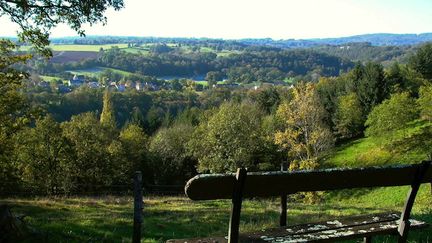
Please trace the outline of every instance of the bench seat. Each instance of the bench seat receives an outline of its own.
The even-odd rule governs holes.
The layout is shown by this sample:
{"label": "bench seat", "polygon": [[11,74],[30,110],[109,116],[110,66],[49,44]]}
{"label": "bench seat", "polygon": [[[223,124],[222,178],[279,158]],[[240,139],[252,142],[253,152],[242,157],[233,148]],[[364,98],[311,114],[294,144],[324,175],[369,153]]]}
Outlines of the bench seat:
{"label": "bench seat", "polygon": [[[268,229],[257,232],[240,234],[239,242],[316,242],[321,242],[350,239],[364,237],[386,234],[396,234],[399,223],[400,217],[399,213],[393,212],[379,214],[345,217],[322,222],[304,224]],[[228,242],[227,237],[210,237],[206,238],[182,239],[168,240],[167,243],[217,243]],[[427,223],[418,220],[410,219],[411,224],[410,229],[417,229],[427,227]]]}

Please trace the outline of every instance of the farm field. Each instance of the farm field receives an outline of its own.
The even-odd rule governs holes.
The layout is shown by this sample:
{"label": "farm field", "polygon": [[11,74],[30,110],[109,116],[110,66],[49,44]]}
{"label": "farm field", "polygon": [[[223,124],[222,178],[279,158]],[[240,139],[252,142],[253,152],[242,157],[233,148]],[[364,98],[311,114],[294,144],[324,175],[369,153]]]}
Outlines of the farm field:
{"label": "farm field", "polygon": [[40,78],[44,81],[49,82],[53,82],[59,80],[63,80],[61,81],[66,82],[68,81],[61,78],[53,76],[49,76],[41,75]]}
{"label": "farm field", "polygon": [[132,73],[125,71],[117,69],[104,67],[96,67],[94,68],[85,69],[75,70],[71,70],[67,71],[67,72],[78,75],[83,75],[91,77],[97,77],[103,72],[106,70],[109,70],[115,73],[117,73],[126,76],[132,74]]}
{"label": "farm field", "polygon": [[[127,48],[128,46],[127,44],[123,43],[121,44],[113,44],[93,45],[78,45],[74,44],[62,45],[50,45],[49,47],[54,51],[76,51],[95,52],[99,52],[100,48],[107,49],[109,49],[113,47],[123,48]],[[19,50],[26,51],[30,49],[30,47],[28,46],[23,46],[19,48],[21,49]]]}
{"label": "farm field", "polygon": [[98,54],[98,52],[83,51],[53,51],[53,56],[50,60],[50,62],[55,63],[59,63],[76,62],[81,61],[85,59],[93,59],[97,58]]}
{"label": "farm field", "polygon": [[[86,54],[89,55],[94,55],[102,49],[107,50],[116,47],[130,53],[134,53],[136,54],[140,53],[144,55],[149,55],[151,46],[158,44],[156,43],[151,43],[143,44],[140,46],[134,46],[128,47],[128,44],[124,43],[119,44],[105,44],[99,45],[69,44],[57,45],[55,44],[49,45],[53,52],[57,52],[61,53],[64,52],[68,55],[72,54],[69,52],[85,52],[90,53],[94,52],[94,54]],[[220,56],[227,56],[234,53],[238,54],[242,52],[238,51],[224,50],[218,51],[208,47],[200,47],[199,50],[201,52],[213,52]],[[175,44],[166,44],[173,48],[177,48],[181,51],[187,53],[193,52],[192,47],[190,46],[183,46],[179,47]],[[30,50],[30,46],[21,46],[20,49],[22,51],[26,51]],[[54,59],[53,62],[59,62]],[[86,55],[81,53],[80,55]]]}

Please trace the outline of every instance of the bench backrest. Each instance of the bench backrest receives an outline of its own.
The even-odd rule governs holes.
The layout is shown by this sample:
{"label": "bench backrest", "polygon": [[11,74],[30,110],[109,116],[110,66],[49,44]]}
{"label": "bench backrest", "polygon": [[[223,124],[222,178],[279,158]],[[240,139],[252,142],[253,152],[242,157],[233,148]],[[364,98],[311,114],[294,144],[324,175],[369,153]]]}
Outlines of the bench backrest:
{"label": "bench backrest", "polygon": [[[282,194],[292,194],[298,192],[360,188],[398,186],[412,185],[416,178],[420,167],[424,167],[422,174],[421,183],[428,183],[432,182],[432,171],[431,160],[420,164],[407,165],[388,167],[376,167],[349,169],[330,169],[310,171],[282,172],[247,173],[243,190],[243,197],[264,197],[279,196]],[[185,187],[185,192],[190,199],[195,200],[232,199],[236,179],[235,174],[203,174],[196,176],[188,181]]]}

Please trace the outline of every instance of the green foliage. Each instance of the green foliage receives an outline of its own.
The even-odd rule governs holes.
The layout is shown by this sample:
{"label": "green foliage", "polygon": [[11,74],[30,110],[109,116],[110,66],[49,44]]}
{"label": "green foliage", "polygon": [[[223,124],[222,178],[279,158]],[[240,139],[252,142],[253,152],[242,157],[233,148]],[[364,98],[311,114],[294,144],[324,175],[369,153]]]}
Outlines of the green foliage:
{"label": "green foliage", "polygon": [[191,138],[194,130],[192,125],[184,123],[178,123],[168,127],[159,129],[156,134],[152,138],[149,147],[150,152],[152,153],[153,159],[152,167],[155,172],[155,179],[156,183],[184,183],[184,181],[190,178],[195,172],[196,161],[191,156],[187,149],[187,145]]}
{"label": "green foliage", "polygon": [[369,113],[372,109],[372,108],[380,103],[386,98],[388,97],[388,86],[384,77],[384,73],[382,65],[380,64],[370,62],[363,66],[356,66],[354,73],[354,81],[357,95],[360,102],[363,108],[363,114],[365,115]]}
{"label": "green foliage", "polygon": [[419,105],[421,117],[429,121],[432,121],[432,85],[427,85],[429,86],[424,86],[420,87],[419,93],[419,97],[417,101],[418,105]]}
{"label": "green foliage", "polygon": [[218,83],[217,82],[222,80],[223,78],[223,73],[218,71],[211,71],[207,73],[205,79],[207,81],[209,89],[210,88],[214,87],[212,86]]}
{"label": "green foliage", "polygon": [[397,63],[392,64],[385,72],[385,77],[387,81],[388,89],[390,93],[397,93],[407,91],[413,94],[418,93],[419,88],[424,82],[420,75],[407,66],[405,65],[403,66]]}
{"label": "green foliage", "polygon": [[258,163],[255,158],[259,152],[262,143],[261,132],[261,112],[253,104],[224,103],[221,107],[210,116],[207,121],[202,121],[195,131],[192,139],[189,145],[193,155],[199,160],[198,169],[200,171],[221,172],[234,171],[239,167],[247,167],[251,169],[255,168]]}
{"label": "green foliage", "polygon": [[361,133],[364,122],[364,117],[362,113],[362,108],[360,103],[358,100],[356,93],[353,92],[339,97],[338,104],[335,116],[335,128],[338,135],[343,138],[351,138],[356,136]]}
{"label": "green foliage", "polygon": [[49,43],[49,34],[51,29],[61,23],[65,23],[81,35],[84,35],[84,31],[81,28],[84,23],[92,24],[100,22],[106,23],[106,19],[103,15],[108,8],[113,7],[116,11],[123,7],[123,0],[94,0],[90,1],[74,0],[63,0],[57,1],[47,0],[39,1],[32,0],[28,1],[0,1],[0,15],[4,15],[9,16],[11,20],[20,26],[21,30],[19,34],[20,40],[26,42],[30,42],[39,51],[46,55],[51,55],[51,53],[46,47]]}
{"label": "green foliage", "polygon": [[113,140],[112,134],[102,126],[94,113],[84,113],[72,117],[70,121],[62,123],[62,128],[64,132],[64,136],[70,141],[73,151],[69,158],[73,161],[71,170],[71,174],[79,184],[84,184],[82,189],[89,188],[98,185],[109,185],[114,181],[123,178],[125,173],[123,164],[117,162],[114,158],[118,158],[116,153],[121,153],[121,148],[117,141]]}
{"label": "green foliage", "polygon": [[[127,175],[132,175],[134,171],[140,170],[144,172],[144,177],[146,177],[149,168],[147,159],[149,138],[145,133],[142,127],[138,125],[133,123],[129,123],[120,131],[119,140],[122,146],[125,153],[121,157],[126,160],[125,163],[126,164],[125,168]],[[150,178],[145,178],[147,180]]]}
{"label": "green foliage", "polygon": [[275,111],[280,102],[281,99],[277,89],[274,86],[270,86],[270,87],[257,90],[256,92],[252,91],[249,95],[253,101],[255,101],[260,108],[268,114]]}
{"label": "green foliage", "polygon": [[116,127],[115,113],[113,105],[110,91],[107,89],[104,94],[103,99],[103,105],[102,112],[100,118],[100,122],[102,126],[112,129]]}
{"label": "green foliage", "polygon": [[365,126],[367,126],[366,133],[367,136],[376,136],[380,135],[399,129],[406,127],[408,122],[412,121],[418,117],[418,109],[414,99],[410,97],[409,93],[405,92],[403,93],[393,94],[390,99],[385,100],[383,103],[374,107],[370,114],[368,116]]}
{"label": "green foliage", "polygon": [[432,43],[428,43],[419,48],[415,54],[410,58],[409,63],[410,66],[424,77],[425,79],[432,80]]}
{"label": "green foliage", "polygon": [[26,184],[31,186],[34,191],[45,194],[53,194],[69,192],[71,186],[71,180],[70,167],[72,162],[69,157],[71,148],[62,134],[62,130],[60,126],[50,115],[42,119],[37,119],[35,128],[26,128],[17,134],[15,138],[16,142],[15,153],[22,181]]}
{"label": "green foliage", "polygon": [[12,136],[18,131],[28,122],[29,115],[28,108],[23,95],[20,91],[22,88],[22,80],[28,76],[25,72],[16,70],[14,67],[19,64],[24,63],[31,57],[27,55],[18,55],[13,51],[15,46],[12,42],[5,40],[0,40],[0,176],[2,179],[0,183],[0,190],[7,186],[13,186],[4,184],[17,182],[16,168],[12,163],[11,159],[13,154],[13,145]]}

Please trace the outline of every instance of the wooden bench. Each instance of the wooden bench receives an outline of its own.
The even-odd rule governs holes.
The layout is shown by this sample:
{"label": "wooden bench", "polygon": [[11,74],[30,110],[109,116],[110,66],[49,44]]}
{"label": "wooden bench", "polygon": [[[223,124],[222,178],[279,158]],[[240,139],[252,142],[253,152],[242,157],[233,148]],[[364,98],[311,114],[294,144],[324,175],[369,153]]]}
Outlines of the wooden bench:
{"label": "wooden bench", "polygon": [[[432,171],[431,160],[420,164],[389,167],[377,167],[350,169],[332,169],[311,171],[281,172],[247,173],[245,169],[238,169],[237,174],[204,174],[196,176],[189,181],[185,187],[185,192],[190,199],[197,200],[232,199],[231,215],[227,237],[222,237],[168,240],[169,243],[216,242],[308,242],[328,242],[358,238],[363,238],[365,242],[371,242],[372,236],[387,234],[397,234],[399,242],[406,242],[409,229],[418,229],[429,226],[426,222],[410,219],[410,214],[419,186],[423,183],[432,183]],[[399,186],[406,186],[411,185],[402,214],[392,212],[373,215],[363,215],[345,218],[339,218],[322,222],[279,227],[257,232],[239,234],[239,226],[242,202],[243,198],[272,197],[302,192],[321,191],[360,188]]]}

